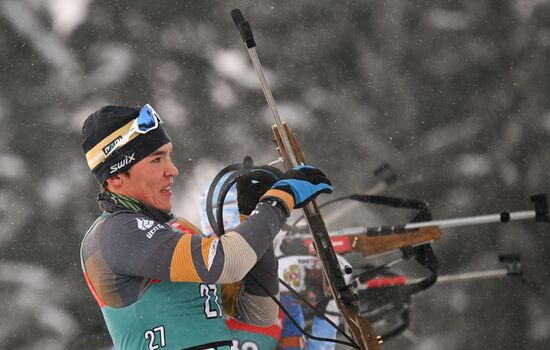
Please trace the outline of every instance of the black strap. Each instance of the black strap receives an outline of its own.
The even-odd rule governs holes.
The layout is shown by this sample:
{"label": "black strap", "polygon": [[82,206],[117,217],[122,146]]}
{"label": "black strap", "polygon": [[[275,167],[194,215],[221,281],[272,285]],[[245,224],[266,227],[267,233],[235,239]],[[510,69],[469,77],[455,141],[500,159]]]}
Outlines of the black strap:
{"label": "black strap", "polygon": [[223,341],[220,341],[203,344],[191,347],[179,349],[182,350],[200,350],[213,349],[211,348],[217,349],[218,347],[227,346],[231,347],[233,344],[232,340],[227,340]]}
{"label": "black strap", "polygon": [[[418,263],[430,271],[430,275],[413,285],[399,286],[404,297],[406,297],[426,289],[436,283],[437,279],[438,261],[432,249],[431,244],[427,243],[415,247],[402,249],[402,253],[406,259],[410,259],[414,258]],[[353,194],[348,198],[363,202],[388,206],[396,208],[414,209],[418,211],[412,220],[412,222],[432,221],[432,216],[427,203],[420,200],[386,196],[357,194]]]}
{"label": "black strap", "polygon": [[[220,228],[216,219],[214,215],[213,200],[214,193],[216,188],[222,177],[228,173],[236,171],[241,168],[241,163],[235,163],[229,165],[224,168],[216,175],[211,184],[207,193],[206,202],[206,212],[209,223],[212,228],[213,232],[218,236],[220,236]],[[223,212],[223,208],[218,205],[216,210],[219,212]],[[220,222],[223,223],[223,221]]]}
{"label": "black strap", "polygon": [[[226,196],[231,188],[241,177],[254,172],[254,179],[258,181],[278,179],[283,174],[280,170],[271,166],[264,166],[254,167],[252,160],[249,156],[245,156],[243,163],[234,163],[224,168],[216,175],[209,188],[206,200],[206,208],[208,220],[215,234],[219,237],[225,233],[225,229],[223,226],[223,208]],[[215,216],[213,212],[213,200],[215,190],[223,177],[227,174],[233,172],[224,181],[215,200],[217,210]]]}

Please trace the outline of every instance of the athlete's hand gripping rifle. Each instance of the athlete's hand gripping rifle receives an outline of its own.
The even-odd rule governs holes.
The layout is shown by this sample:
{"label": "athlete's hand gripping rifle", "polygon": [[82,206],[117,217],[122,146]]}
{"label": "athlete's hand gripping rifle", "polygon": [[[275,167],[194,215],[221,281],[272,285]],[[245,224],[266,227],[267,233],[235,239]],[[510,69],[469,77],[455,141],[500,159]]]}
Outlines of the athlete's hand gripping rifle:
{"label": "athlete's hand gripping rifle", "polygon": [[[337,304],[343,319],[353,335],[355,346],[363,350],[375,350],[380,349],[381,338],[377,337],[369,321],[359,315],[359,303],[358,296],[352,286],[346,284],[324,222],[316,203],[313,201],[303,208],[307,223],[313,237],[314,243],[329,290]],[[269,87],[265,78],[262,67],[256,52],[254,38],[250,26],[244,19],[240,10],[236,9],[230,13],[245,43],[255,69],[258,75],[263,92],[276,123],[273,127],[273,131],[280,155],[286,169],[305,163],[304,157],[295,139],[287,125],[282,122]]]}

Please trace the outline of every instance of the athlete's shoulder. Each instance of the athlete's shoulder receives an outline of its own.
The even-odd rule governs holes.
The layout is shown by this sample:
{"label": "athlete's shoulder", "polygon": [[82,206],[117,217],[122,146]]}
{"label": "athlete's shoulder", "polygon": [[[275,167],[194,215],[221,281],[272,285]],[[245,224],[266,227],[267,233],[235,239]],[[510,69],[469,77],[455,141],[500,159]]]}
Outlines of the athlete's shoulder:
{"label": "athlete's shoulder", "polygon": [[123,229],[129,229],[130,231],[139,230],[144,230],[152,227],[156,225],[161,223],[146,215],[142,213],[135,212],[130,210],[122,210],[111,213],[109,216],[107,216],[102,224],[103,229],[110,229],[114,228],[118,230]]}
{"label": "athlete's shoulder", "polygon": [[126,211],[121,210],[110,214],[97,224],[92,233],[97,236],[102,247],[107,247],[115,243],[118,245],[134,241],[133,245],[140,241],[151,242],[152,239],[165,234],[173,235],[175,232],[169,227],[167,223],[161,223],[144,214],[135,212],[130,210]]}

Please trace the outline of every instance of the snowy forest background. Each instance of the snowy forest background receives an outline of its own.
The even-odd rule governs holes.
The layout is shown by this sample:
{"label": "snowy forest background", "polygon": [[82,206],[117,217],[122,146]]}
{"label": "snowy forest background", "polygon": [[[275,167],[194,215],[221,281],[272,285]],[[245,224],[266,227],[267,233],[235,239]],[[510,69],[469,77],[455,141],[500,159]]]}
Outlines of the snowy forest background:
{"label": "snowy forest background", "polygon": [[[382,193],[427,200],[436,219],[530,209],[529,195],[548,191],[550,120],[550,0],[406,1],[200,1],[0,0],[0,254],[0,336],[2,349],[98,349],[110,345],[100,311],[83,280],[79,259],[80,239],[99,212],[95,200],[97,185],[88,170],[81,147],[81,126],[86,116],[105,104],[153,105],[162,117],[175,145],[175,159],[182,172],[175,185],[175,212],[199,224],[199,193],[220,168],[250,155],[260,164],[276,159],[270,131],[271,117],[244,47],[228,12],[240,7],[255,32],[259,55],[282,115],[296,135],[308,160],[328,173],[335,186],[335,196],[363,192],[375,183],[372,172],[386,161],[395,171],[399,181]],[[437,285],[413,298],[410,333],[385,343],[383,349],[549,349],[550,339],[548,225],[525,222],[444,230],[442,239],[434,244],[442,274],[500,268],[497,255],[511,251],[522,255],[525,282],[511,278]],[[351,220],[334,227],[404,222],[407,218],[369,210],[369,215],[351,213]]]}

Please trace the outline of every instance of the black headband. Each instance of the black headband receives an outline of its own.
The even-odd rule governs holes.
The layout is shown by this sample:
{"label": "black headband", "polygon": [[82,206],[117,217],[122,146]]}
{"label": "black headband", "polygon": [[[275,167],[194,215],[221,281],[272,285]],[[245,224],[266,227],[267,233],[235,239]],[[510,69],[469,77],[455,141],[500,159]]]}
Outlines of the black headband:
{"label": "black headband", "polygon": [[[158,127],[144,134],[138,134],[126,144],[116,150],[100,163],[90,165],[90,159],[88,159],[89,166],[93,167],[92,172],[99,184],[103,185],[107,179],[121,172],[127,171],[130,167],[149,155],[165,144],[172,141],[159,123]],[[109,148],[102,145],[109,136],[139,116],[140,107],[112,106],[105,106],[88,117],[84,123],[82,128],[83,138],[82,146],[85,154],[101,152],[105,155],[108,153]]]}

